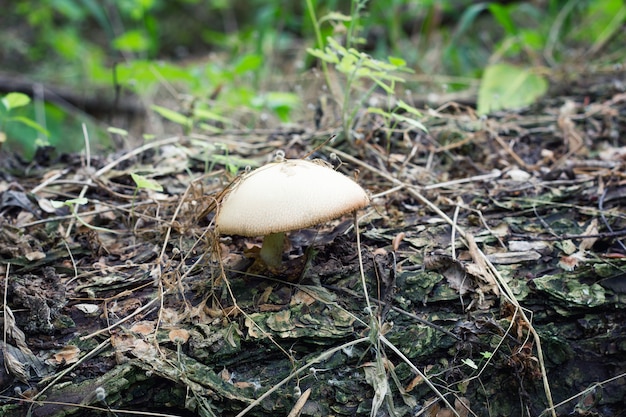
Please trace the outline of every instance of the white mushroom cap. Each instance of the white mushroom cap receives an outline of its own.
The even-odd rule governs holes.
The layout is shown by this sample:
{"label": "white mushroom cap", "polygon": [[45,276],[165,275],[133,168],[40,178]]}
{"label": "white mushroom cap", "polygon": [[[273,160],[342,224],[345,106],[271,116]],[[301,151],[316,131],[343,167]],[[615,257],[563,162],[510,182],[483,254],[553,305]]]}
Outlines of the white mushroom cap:
{"label": "white mushroom cap", "polygon": [[220,233],[247,236],[258,236],[304,228],[336,218],[364,207],[370,202],[365,191],[353,180],[325,165],[305,160],[294,159],[271,163],[257,169],[243,176],[223,198],[215,222]]}

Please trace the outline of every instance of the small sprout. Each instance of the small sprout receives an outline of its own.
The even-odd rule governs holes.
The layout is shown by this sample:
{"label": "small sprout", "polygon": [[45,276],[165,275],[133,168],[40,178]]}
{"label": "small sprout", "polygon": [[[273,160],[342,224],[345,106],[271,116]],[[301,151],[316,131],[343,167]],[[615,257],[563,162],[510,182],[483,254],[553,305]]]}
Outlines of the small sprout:
{"label": "small sprout", "polygon": [[66,206],[70,207],[75,204],[80,205],[84,205],[88,203],[88,200],[85,198],[77,198],[73,199],[69,199],[64,201],[52,200],[50,202],[53,208],[60,208],[64,206]]}
{"label": "small sprout", "polygon": [[156,181],[134,173],[131,173],[131,176],[136,185],[140,189],[146,189],[150,190],[159,191],[159,192],[163,191],[163,187]]}

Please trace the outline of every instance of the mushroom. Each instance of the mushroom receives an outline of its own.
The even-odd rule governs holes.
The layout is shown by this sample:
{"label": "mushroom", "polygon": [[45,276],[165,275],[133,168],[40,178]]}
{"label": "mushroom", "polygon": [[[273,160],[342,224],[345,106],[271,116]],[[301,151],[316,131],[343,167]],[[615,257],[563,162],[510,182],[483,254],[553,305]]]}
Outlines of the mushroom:
{"label": "mushroom", "polygon": [[260,256],[268,267],[277,268],[281,264],[285,232],[309,227],[351,213],[368,205],[369,199],[365,191],[355,181],[333,169],[323,162],[294,159],[270,163],[242,176],[226,193],[221,202],[215,223],[219,233],[245,236],[264,236]]}

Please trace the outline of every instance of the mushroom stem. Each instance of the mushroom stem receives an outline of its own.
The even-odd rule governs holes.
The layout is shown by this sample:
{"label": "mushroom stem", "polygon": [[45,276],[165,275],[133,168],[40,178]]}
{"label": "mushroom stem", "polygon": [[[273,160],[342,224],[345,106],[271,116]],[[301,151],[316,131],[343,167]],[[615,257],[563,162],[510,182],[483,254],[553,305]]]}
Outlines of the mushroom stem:
{"label": "mushroom stem", "polygon": [[276,268],[280,266],[282,261],[282,255],[284,246],[285,232],[280,232],[278,233],[272,233],[264,236],[262,246],[260,252],[260,256],[267,266]]}

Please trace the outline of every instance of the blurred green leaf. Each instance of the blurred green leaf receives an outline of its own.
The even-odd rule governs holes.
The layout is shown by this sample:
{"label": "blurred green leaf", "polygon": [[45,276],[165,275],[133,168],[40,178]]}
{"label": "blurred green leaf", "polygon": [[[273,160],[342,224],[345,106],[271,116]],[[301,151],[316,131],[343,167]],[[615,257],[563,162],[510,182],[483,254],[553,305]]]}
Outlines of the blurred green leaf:
{"label": "blurred green leaf", "polygon": [[199,119],[206,120],[211,120],[219,122],[226,124],[231,124],[234,122],[227,118],[207,109],[200,108],[196,108],[194,111],[194,116]]}
{"label": "blurred green leaf", "polygon": [[389,56],[388,59],[389,63],[396,67],[404,67],[406,66],[406,62],[404,59],[397,57]]}
{"label": "blurred green leaf", "polygon": [[479,368],[478,367],[474,361],[470,358],[464,358],[463,360],[462,358],[462,363],[475,370]]}
{"label": "blurred green leaf", "polygon": [[282,92],[269,92],[257,97],[253,101],[253,105],[259,108],[266,107],[273,111],[283,122],[287,122],[289,119],[289,115],[292,110],[300,104],[300,97],[292,93]]}
{"label": "blurred green leaf", "polygon": [[150,40],[143,31],[139,30],[132,30],[126,32],[113,40],[112,44],[114,48],[121,51],[132,52],[144,52],[150,48]]}
{"label": "blurred green leaf", "polygon": [[154,104],[151,108],[160,115],[165,118],[175,123],[182,125],[186,127],[192,127],[192,120],[188,117],[182,114],[164,107],[159,106]]}
{"label": "blurred green leaf", "polygon": [[11,92],[13,93],[9,93],[2,98],[2,102],[6,109],[9,111],[15,108],[21,107],[29,104],[31,100],[30,97],[25,94],[16,92]]}
{"label": "blurred green leaf", "polygon": [[376,107],[371,107],[367,109],[369,113],[379,114],[386,117],[391,120],[392,119],[398,122],[402,122],[410,126],[421,130],[427,133],[427,128],[419,121],[409,117],[400,114],[388,112]]}
{"label": "blurred green leaf", "polygon": [[124,129],[113,127],[108,127],[107,130],[110,133],[119,135],[124,137],[128,135],[128,131]]}
{"label": "blurred green leaf", "polygon": [[531,104],[548,91],[548,82],[541,76],[526,68],[522,68],[506,64],[496,64],[487,67],[483,75],[478,95],[478,99],[477,110],[479,114],[485,114],[499,110],[506,109],[517,109]]}
{"label": "blurred green leaf", "polygon": [[38,123],[33,120],[23,116],[16,116],[8,119],[9,121],[13,121],[21,123],[36,130],[46,136],[50,136],[50,134],[48,130],[44,128]]}
{"label": "blurred green leaf", "polygon": [[237,75],[243,74],[247,72],[251,72],[255,71],[261,67],[263,60],[262,56],[255,54],[249,54],[242,57],[238,62],[233,69],[233,72]]}
{"label": "blurred green leaf", "polygon": [[158,182],[152,179],[147,178],[139,174],[131,173],[131,177],[139,189],[145,189],[157,191],[162,192],[163,188]]}
{"label": "blurred green leaf", "polygon": [[626,20],[626,5],[623,0],[606,0],[604,1],[590,2],[589,6],[580,24],[574,32],[575,38],[581,41],[593,41],[592,51],[598,50],[612,37],[616,34],[621,32],[623,38],[624,30],[623,25]]}
{"label": "blurred green leaf", "polygon": [[508,35],[513,35],[517,33],[517,27],[511,17],[510,13],[510,9],[508,6],[504,6],[497,3],[490,3],[488,7],[489,10],[496,20],[503,28]]}
{"label": "blurred green leaf", "polygon": [[55,208],[60,208],[64,206],[66,206],[70,207],[75,204],[80,205],[85,205],[88,203],[88,199],[84,198],[73,198],[75,199],[70,199],[63,201],[56,200],[52,200],[50,201],[51,205]]}

